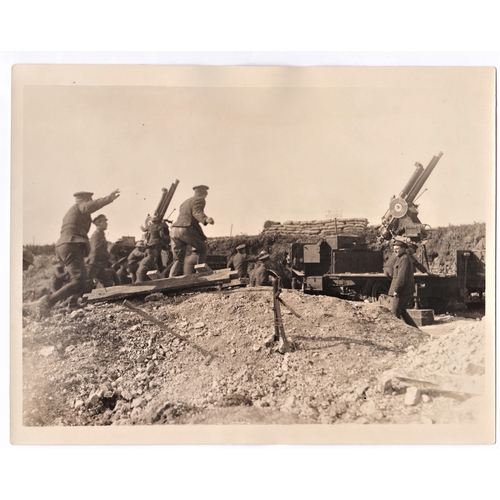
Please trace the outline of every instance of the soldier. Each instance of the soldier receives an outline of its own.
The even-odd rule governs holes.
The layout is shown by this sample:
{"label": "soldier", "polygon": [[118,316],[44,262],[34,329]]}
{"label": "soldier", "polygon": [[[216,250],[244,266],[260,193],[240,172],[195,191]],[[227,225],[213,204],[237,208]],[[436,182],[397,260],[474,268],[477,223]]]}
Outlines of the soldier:
{"label": "soldier", "polygon": [[127,259],[128,265],[128,270],[131,275],[132,279],[132,283],[136,282],[136,274],[140,263],[145,256],[146,255],[145,250],[145,244],[143,240],[141,240],[136,243],[135,247],[129,255]]}
{"label": "soldier", "polygon": [[76,296],[83,293],[87,278],[87,273],[84,259],[89,254],[90,246],[88,235],[91,224],[91,213],[96,211],[113,202],[120,194],[119,188],[107,196],[96,200],[92,199],[93,193],[87,192],[81,192],[75,193],[75,203],[66,214],[63,219],[60,237],[56,244],[56,254],[65,267],[70,277],[70,282],[54,293],[41,298],[39,304],[39,309],[42,314],[46,314],[55,303],[71,296]]}
{"label": "soldier", "polygon": [[185,201],[180,207],[178,219],[172,226],[171,238],[172,240],[171,244],[174,262],[169,275],[171,277],[177,276],[183,272],[183,267],[187,246],[190,245],[198,252],[198,264],[206,263],[208,248],[206,242],[206,238],[200,225],[214,224],[214,220],[210,217],[207,217],[204,212],[208,190],[207,186],[201,185],[194,187],[194,196]]}
{"label": "soldier", "polygon": [[269,276],[269,272],[270,258],[269,254],[265,253],[260,256],[258,261],[255,267],[252,271],[250,278],[250,286],[271,286],[271,282]]}
{"label": "soldier", "polygon": [[157,264],[160,271],[163,271],[167,267],[163,264],[162,257],[162,251],[166,252],[167,256],[166,266],[169,263],[169,247],[171,240],[168,225],[166,220],[160,220],[154,216],[147,225],[145,233],[145,240],[147,245],[157,245]]}
{"label": "soldier", "polygon": [[246,253],[246,244],[242,244],[236,247],[237,253],[231,257],[228,262],[228,266],[234,269],[238,274],[238,278],[248,278],[248,265],[253,259],[249,259]]}
{"label": "soldier", "polygon": [[403,318],[406,323],[412,326],[416,326],[412,319],[406,311],[406,307],[411,304],[413,298],[415,285],[414,284],[414,270],[412,261],[406,252],[407,244],[402,241],[396,240],[393,244],[393,251],[396,257],[394,265],[391,285],[389,291],[389,296],[391,296],[391,312],[398,318]]}
{"label": "soldier", "polygon": [[[412,261],[414,268],[421,272],[426,274],[430,274],[428,270],[417,260],[414,254],[417,248],[416,244],[412,242],[409,242],[406,252]],[[393,270],[395,263],[397,259],[397,255],[393,253],[390,256],[384,264],[383,269],[384,274],[391,279],[393,275]]]}
{"label": "soldier", "polygon": [[128,262],[127,257],[123,257],[116,263],[119,267],[118,271],[116,273],[117,277],[119,281],[119,284],[128,284],[132,283],[132,279],[130,278],[128,268]]}
{"label": "soldier", "polygon": [[100,214],[92,221],[96,228],[90,239],[90,253],[87,262],[87,270],[88,280],[90,288],[94,288],[94,279],[99,280],[106,287],[112,286],[120,283],[115,271],[109,269],[111,256],[108,250],[108,243],[105,236],[105,231],[108,226],[108,220],[104,214]]}
{"label": "soldier", "polygon": [[145,256],[141,261],[138,268],[136,275],[136,283],[145,282],[149,281],[150,279],[147,274],[150,271],[154,270],[158,271],[157,258],[158,251],[157,249],[157,245],[150,245],[146,247],[146,252]]}

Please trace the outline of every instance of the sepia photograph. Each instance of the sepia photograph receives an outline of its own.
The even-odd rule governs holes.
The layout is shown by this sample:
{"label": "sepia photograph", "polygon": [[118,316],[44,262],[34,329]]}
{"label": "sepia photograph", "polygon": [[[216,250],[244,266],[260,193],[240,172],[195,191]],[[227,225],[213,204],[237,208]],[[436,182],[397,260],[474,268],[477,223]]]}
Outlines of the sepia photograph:
{"label": "sepia photograph", "polygon": [[347,67],[18,64],[12,69],[11,260],[11,441],[17,444],[395,444],[487,444],[495,442],[495,67]]}

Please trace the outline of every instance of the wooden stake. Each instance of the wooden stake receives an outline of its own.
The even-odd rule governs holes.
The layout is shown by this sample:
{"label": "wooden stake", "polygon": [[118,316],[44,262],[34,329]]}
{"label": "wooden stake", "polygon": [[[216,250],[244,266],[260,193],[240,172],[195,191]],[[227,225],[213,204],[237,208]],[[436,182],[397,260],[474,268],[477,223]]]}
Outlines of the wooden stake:
{"label": "wooden stake", "polygon": [[126,307],[130,309],[152,323],[158,326],[168,333],[183,341],[198,351],[206,357],[205,363],[208,365],[212,360],[216,356],[208,351],[193,343],[187,338],[174,332],[163,323],[141,309],[131,304],[129,301],[125,300],[123,304]]}

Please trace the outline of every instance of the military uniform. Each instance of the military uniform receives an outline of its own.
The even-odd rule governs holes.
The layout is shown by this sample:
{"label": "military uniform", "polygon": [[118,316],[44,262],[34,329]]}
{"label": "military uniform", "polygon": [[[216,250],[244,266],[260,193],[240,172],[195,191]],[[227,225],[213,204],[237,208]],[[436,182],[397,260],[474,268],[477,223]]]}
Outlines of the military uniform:
{"label": "military uniform", "polygon": [[51,279],[51,292],[55,292],[64,286],[69,280],[69,275],[65,272],[63,264],[59,264],[54,267],[54,272]]}
{"label": "military uniform", "polygon": [[[90,239],[90,253],[87,262],[87,267],[88,279],[91,283],[96,278],[104,282],[107,281],[105,273],[105,269],[108,268],[111,256],[108,250],[108,243],[106,239],[104,231],[100,229],[96,229]],[[105,283],[105,286],[112,286],[110,284]]]}
{"label": "military uniform", "polygon": [[197,251],[198,257],[198,263],[206,263],[208,249],[205,235],[199,223],[206,225],[209,223],[213,223],[213,219],[205,215],[204,210],[206,203],[205,198],[208,187],[204,186],[195,186],[195,195],[187,200],[180,206],[178,218],[172,226],[171,235],[171,244],[174,262],[170,271],[170,277],[179,275],[183,270],[183,266],[186,254],[187,246],[190,245]]}
{"label": "military uniform", "polygon": [[245,252],[246,246],[243,244],[236,247],[237,253],[230,257],[228,262],[228,266],[238,272],[238,278],[248,278],[248,266],[250,262],[255,262],[255,259],[249,259]]}
{"label": "military uniform", "polygon": [[147,245],[155,245],[157,249],[157,264],[160,270],[163,271],[165,267],[162,260],[162,250],[167,253],[165,265],[168,265],[170,258],[169,246],[171,241],[169,229],[167,223],[164,221],[158,221],[153,218],[147,227],[145,234],[145,240]]}
{"label": "military uniform", "polygon": [[128,264],[128,270],[132,277],[132,282],[136,282],[136,274],[140,263],[145,256],[145,252],[144,248],[136,244],[136,246],[128,256],[127,260]]}
{"label": "military uniform", "polygon": [[70,279],[68,283],[54,293],[45,297],[45,302],[48,307],[73,295],[83,292],[87,278],[87,272],[84,258],[89,255],[90,245],[88,234],[92,220],[90,214],[113,202],[119,195],[118,189],[108,196],[95,200],[91,198],[93,193],[81,192],[75,194],[76,202],[64,216],[59,240],[56,243],[56,254],[65,267]]}
{"label": "military uniform", "polygon": [[122,257],[116,264],[120,266],[116,274],[119,281],[119,284],[128,284],[132,283],[132,279],[129,277],[127,257]]}
{"label": "military uniform", "polygon": [[158,271],[159,269],[157,263],[156,264],[157,252],[156,247],[148,247],[146,251],[146,255],[141,261],[138,268],[136,275],[136,283],[151,281],[147,274],[147,272],[154,270]]}
{"label": "military uniform", "polygon": [[389,291],[389,295],[392,296],[391,303],[391,310],[394,315],[399,318],[403,317],[407,323],[407,318],[406,307],[410,304],[414,294],[414,270],[412,260],[408,254],[404,253],[398,256],[394,264],[392,281]]}
{"label": "military uniform", "polygon": [[250,286],[271,286],[272,282],[271,284],[269,269],[269,255],[265,253],[259,259],[259,260],[254,268],[251,273],[250,280]]}

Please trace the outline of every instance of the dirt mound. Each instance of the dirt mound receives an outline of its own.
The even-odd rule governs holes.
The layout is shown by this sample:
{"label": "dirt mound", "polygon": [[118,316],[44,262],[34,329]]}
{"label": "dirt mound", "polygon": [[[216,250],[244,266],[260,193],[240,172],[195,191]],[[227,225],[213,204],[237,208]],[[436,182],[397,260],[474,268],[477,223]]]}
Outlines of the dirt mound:
{"label": "dirt mound", "polygon": [[[285,414],[292,420],[308,423],[354,421],[360,417],[359,402],[366,399],[366,387],[375,386],[378,377],[410,349],[415,349],[427,338],[427,334],[403,324],[377,305],[348,302],[333,298],[308,296],[296,291],[287,291],[282,294],[284,301],[303,318],[284,313],[285,332],[296,345],[297,351],[282,356],[272,347],[266,347],[265,342],[273,332],[272,290],[258,291],[244,289],[240,291],[201,293],[134,303],[168,325],[172,330],[214,354],[216,358],[208,365],[198,351],[119,304],[99,304],[69,313],[61,309],[42,321],[26,316],[23,333],[24,425],[113,425],[189,423],[241,419],[251,423],[282,422]],[[234,417],[235,408],[253,408]],[[372,419],[386,418],[376,413]]]}

